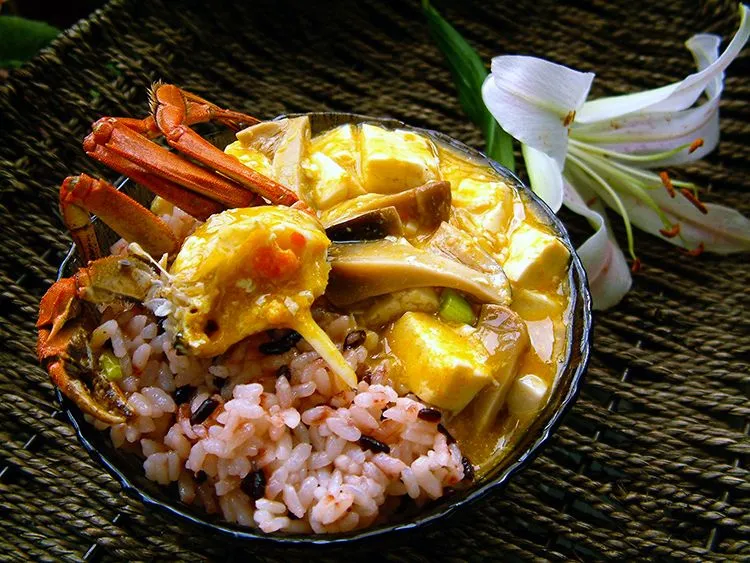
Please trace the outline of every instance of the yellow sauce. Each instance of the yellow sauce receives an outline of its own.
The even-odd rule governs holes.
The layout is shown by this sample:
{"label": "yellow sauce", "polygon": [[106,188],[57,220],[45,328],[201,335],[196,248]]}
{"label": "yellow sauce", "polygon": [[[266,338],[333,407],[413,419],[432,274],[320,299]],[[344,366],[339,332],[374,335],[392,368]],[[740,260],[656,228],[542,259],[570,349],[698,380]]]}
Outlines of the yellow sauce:
{"label": "yellow sauce", "polygon": [[[391,131],[372,125],[344,125],[311,138],[300,164],[303,181],[300,192],[311,206],[323,217],[335,217],[342,203],[356,210],[358,198],[364,203],[375,194],[388,194],[419,186],[430,180],[447,180],[451,184],[452,206],[449,224],[471,235],[476,244],[506,270],[513,296],[509,307],[525,326],[522,351],[515,361],[511,379],[486,385],[464,409],[464,401],[450,401],[446,394],[440,396],[445,405],[461,407],[458,413],[444,410],[444,423],[472,462],[485,471],[534,418],[513,416],[503,405],[494,421],[482,432],[477,432],[476,421],[490,393],[502,404],[514,379],[527,374],[537,375],[547,386],[546,401],[551,393],[565,353],[569,305],[567,279],[568,250],[513,187],[483,162],[470,158],[451,147],[439,144],[427,137],[407,131]],[[401,356],[426,357],[420,352],[410,351],[408,346],[390,347],[387,339],[398,319],[389,319],[387,323],[376,327],[382,339],[379,351],[369,361],[375,363],[388,357],[393,367],[394,383],[404,393],[403,378],[414,377],[414,369],[406,370],[403,361],[394,351],[403,350]],[[237,141],[226,150],[245,163],[259,163],[268,169],[267,160],[257,149]],[[355,314],[361,324],[379,316],[370,314],[372,300],[343,308],[342,312]],[[430,297],[422,295],[409,310],[437,316]],[[412,232],[406,236],[416,247],[432,233]],[[455,362],[436,362],[423,367],[426,374],[440,364],[456,371]],[[465,325],[451,328],[459,333],[474,330]],[[428,386],[430,393],[437,393],[434,386]],[[468,378],[464,365],[461,377]],[[481,304],[474,301],[477,314]],[[262,314],[275,314],[269,309]]]}

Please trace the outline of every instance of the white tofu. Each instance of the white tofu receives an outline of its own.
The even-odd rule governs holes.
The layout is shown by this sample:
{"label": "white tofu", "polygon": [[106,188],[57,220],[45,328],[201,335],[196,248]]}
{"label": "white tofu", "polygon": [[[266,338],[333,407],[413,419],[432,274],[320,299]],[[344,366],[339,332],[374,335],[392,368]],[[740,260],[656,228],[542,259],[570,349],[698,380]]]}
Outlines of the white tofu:
{"label": "white tofu", "polygon": [[236,157],[242,164],[268,177],[273,177],[273,172],[271,160],[262,152],[253,148],[248,147],[244,145],[239,141],[235,141],[226,147],[224,152],[229,155]]}
{"label": "white tofu", "polygon": [[502,182],[476,180],[471,178],[465,178],[452,188],[452,204],[457,207],[471,211],[475,221],[482,227],[496,233],[505,233],[513,216],[513,190]]}
{"label": "white tofu", "polygon": [[526,374],[516,379],[510,389],[506,400],[509,413],[513,416],[523,420],[532,418],[541,410],[544,405],[548,390],[546,382],[536,375],[532,374]]}
{"label": "white tofu", "polygon": [[558,283],[564,274],[570,256],[568,250],[558,238],[550,234],[528,224],[522,224],[510,235],[509,253],[503,267],[507,277],[514,284],[532,289],[549,288]]}
{"label": "white tofu", "polygon": [[332,158],[321,152],[316,152],[310,156],[308,170],[311,181],[311,192],[314,204],[318,210],[325,210],[343,201],[358,190],[358,184],[346,170],[335,162]]}
{"label": "white tofu", "polygon": [[312,141],[310,147],[310,154],[317,153],[322,153],[328,157],[351,174],[355,174],[359,164],[359,149],[355,126],[349,124],[338,127],[319,136]]}
{"label": "white tofu", "polygon": [[428,138],[405,130],[389,130],[364,123],[361,128],[360,142],[361,158],[361,172],[363,188],[368,192],[387,194],[395,193],[419,186],[431,180],[440,180],[439,160],[436,148]]}
{"label": "white tofu", "polygon": [[531,321],[541,320],[547,318],[555,318],[561,316],[565,305],[563,301],[559,296],[552,294],[529,289],[517,288],[513,293],[513,298],[512,307],[524,320]]}
{"label": "white tofu", "polygon": [[393,324],[386,337],[391,352],[399,359],[402,371],[395,379],[425,402],[456,413],[460,411],[485,387],[493,384],[493,377],[488,368],[488,354],[481,342],[467,335],[462,335],[446,324],[431,315],[415,312],[407,312]]}

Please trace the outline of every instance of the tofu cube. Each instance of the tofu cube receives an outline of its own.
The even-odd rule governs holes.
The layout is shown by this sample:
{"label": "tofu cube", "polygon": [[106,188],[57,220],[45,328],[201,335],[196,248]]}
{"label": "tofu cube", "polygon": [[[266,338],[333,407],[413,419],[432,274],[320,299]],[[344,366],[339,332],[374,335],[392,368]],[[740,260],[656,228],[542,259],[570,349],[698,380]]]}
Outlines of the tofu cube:
{"label": "tofu cube", "polygon": [[362,185],[367,192],[386,194],[397,193],[423,184],[431,180],[440,180],[439,160],[436,148],[428,138],[405,130],[390,130],[367,124],[362,124],[360,140]]}
{"label": "tofu cube", "polygon": [[508,257],[503,265],[506,275],[511,282],[516,285],[534,289],[549,288],[558,283],[564,274],[570,257],[568,250],[557,237],[528,224],[523,224],[511,233]]}
{"label": "tofu cube", "polygon": [[542,292],[535,290],[518,288],[513,293],[513,298],[512,307],[525,321],[536,321],[548,318],[555,318],[561,316],[567,303],[558,295],[554,293]]}
{"label": "tofu cube", "polygon": [[355,177],[358,166],[359,149],[355,126],[348,124],[336,128],[317,137],[310,143],[310,154],[321,153],[328,157]]}
{"label": "tofu cube", "polygon": [[508,410],[511,415],[522,420],[527,420],[533,417],[543,408],[548,391],[548,386],[546,382],[535,374],[526,374],[516,379],[510,389],[508,395],[507,400]]}
{"label": "tofu cube", "polygon": [[461,411],[479,391],[494,380],[487,366],[488,355],[485,348],[478,340],[460,335],[449,326],[432,316],[424,313],[407,312],[396,322],[388,333],[387,340],[390,350],[401,362],[402,370],[398,380],[422,400],[437,407],[456,412]]}
{"label": "tofu cube", "polygon": [[316,209],[325,210],[346,199],[357,192],[359,187],[357,183],[348,172],[331,158],[322,152],[316,152],[311,155],[307,169],[310,179],[311,193]]}
{"label": "tofu cube", "polygon": [[235,141],[226,147],[224,151],[227,154],[235,157],[244,165],[266,176],[273,177],[273,170],[271,160],[262,152],[254,148],[246,146],[239,141]]}
{"label": "tofu cube", "polygon": [[452,202],[454,206],[471,211],[473,216],[479,225],[495,233],[499,232],[504,234],[507,230],[513,215],[513,190],[503,182],[489,181],[483,181],[470,178],[465,178],[452,188]]}

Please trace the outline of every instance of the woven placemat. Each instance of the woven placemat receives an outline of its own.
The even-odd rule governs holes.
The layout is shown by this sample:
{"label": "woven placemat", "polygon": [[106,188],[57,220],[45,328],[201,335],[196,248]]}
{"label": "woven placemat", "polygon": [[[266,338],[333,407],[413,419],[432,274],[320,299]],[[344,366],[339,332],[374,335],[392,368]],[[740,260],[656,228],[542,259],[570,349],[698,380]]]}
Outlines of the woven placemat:
{"label": "woven placemat", "polygon": [[[87,160],[79,144],[93,120],[103,115],[144,115],[147,85],[157,79],[173,82],[221,104],[266,118],[289,111],[336,110],[392,116],[418,126],[433,127],[480,148],[481,136],[460,111],[448,72],[426,30],[417,0],[301,2],[270,0],[238,2],[116,0],[69,31],[29,65],[13,72],[0,89],[0,277],[0,366],[0,560],[225,560],[290,558],[290,554],[249,546],[237,547],[155,514],[123,495],[111,477],[88,459],[67,422],[57,416],[52,387],[36,360],[34,323],[38,298],[55,277],[57,267],[70,244],[56,209],[58,183],[69,173],[85,171],[114,176]],[[750,558],[750,481],[747,470],[750,370],[750,267],[747,256],[688,258],[654,237],[638,234],[638,249],[645,267],[620,307],[597,316],[593,357],[581,398],[543,454],[506,489],[443,526],[395,545],[361,553],[384,560],[581,559],[644,559],[693,560]],[[539,55],[598,74],[593,94],[624,93],[677,80],[692,72],[693,62],[681,44],[694,32],[707,31],[731,36],[738,23],[736,2],[653,2],[636,0],[568,2],[517,0],[510,2],[444,2],[440,7],[484,57],[510,52]],[[706,161],[683,169],[686,176],[709,189],[702,197],[750,212],[750,49],[731,66],[722,103],[722,143]],[[580,239],[587,230],[572,219],[572,233]]]}

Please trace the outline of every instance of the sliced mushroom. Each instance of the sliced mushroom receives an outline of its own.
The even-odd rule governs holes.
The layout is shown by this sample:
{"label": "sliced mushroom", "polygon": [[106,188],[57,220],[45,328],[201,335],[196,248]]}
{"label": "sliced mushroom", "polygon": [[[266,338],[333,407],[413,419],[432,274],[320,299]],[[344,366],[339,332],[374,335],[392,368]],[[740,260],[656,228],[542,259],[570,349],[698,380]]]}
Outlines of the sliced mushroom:
{"label": "sliced mushroom", "polygon": [[330,226],[325,230],[330,240],[338,242],[352,242],[384,239],[387,236],[402,236],[404,232],[403,224],[395,207],[391,206],[372,210]]}
{"label": "sliced mushroom", "polygon": [[474,427],[478,433],[486,431],[494,424],[499,412],[505,403],[508,392],[514,382],[520,359],[529,346],[529,337],[526,325],[519,315],[507,307],[495,305],[483,305],[474,334],[480,339],[490,355],[489,364],[496,382],[495,386],[488,386],[472,403],[469,407]]}
{"label": "sliced mushroom", "polygon": [[339,306],[349,305],[367,298],[416,287],[448,287],[464,292],[485,303],[510,304],[511,295],[507,284],[495,284],[491,278],[485,274],[444,256],[416,248],[403,239],[385,239],[380,241],[348,244],[333,244],[329,250],[329,259],[332,268],[326,294],[333,304]]}
{"label": "sliced mushroom", "polygon": [[307,116],[292,118],[286,118],[274,121],[265,121],[247,128],[237,133],[237,139],[245,145],[255,149],[264,154],[272,161],[274,179],[292,189],[299,195],[303,185],[301,164],[306,153],[311,136],[310,129],[310,122]]}
{"label": "sliced mushroom", "polygon": [[500,264],[476,242],[475,238],[467,232],[457,228],[444,221],[422,248],[428,252],[445,255],[473,269],[487,274],[492,284],[499,287],[504,286],[510,291],[509,282]]}
{"label": "sliced mushroom", "polygon": [[444,221],[448,221],[451,205],[451,192],[450,183],[443,181],[432,181],[421,186],[390,195],[366,194],[341,203],[323,213],[321,220],[326,227],[351,219],[369,211],[391,207],[395,208],[404,224],[409,226],[420,232],[434,230]]}
{"label": "sliced mushroom", "polygon": [[439,310],[440,301],[438,291],[431,287],[422,287],[403,290],[374,298],[361,315],[359,319],[365,326],[376,329],[390,322],[397,319],[407,312],[422,312],[430,314],[435,314]]}

